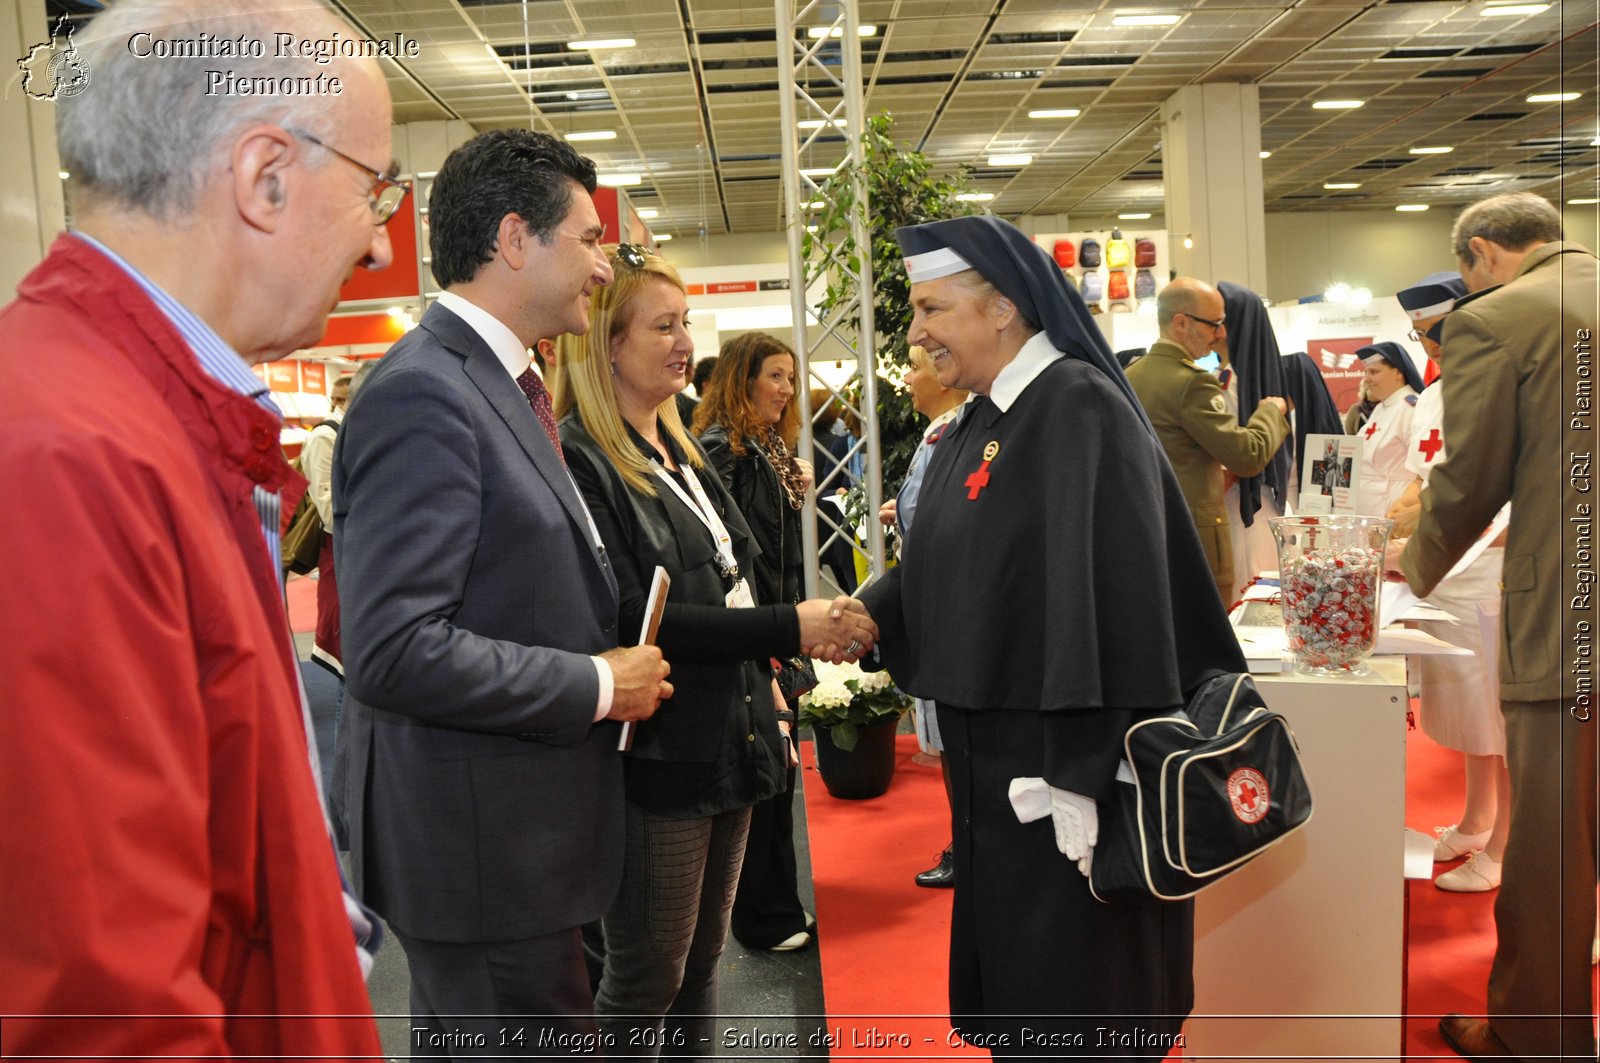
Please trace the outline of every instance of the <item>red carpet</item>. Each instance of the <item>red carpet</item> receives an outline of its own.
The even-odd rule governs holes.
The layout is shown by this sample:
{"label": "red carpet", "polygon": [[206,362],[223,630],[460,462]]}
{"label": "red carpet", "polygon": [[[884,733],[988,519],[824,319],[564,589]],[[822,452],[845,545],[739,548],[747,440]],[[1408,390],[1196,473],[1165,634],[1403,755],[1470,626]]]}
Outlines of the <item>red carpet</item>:
{"label": "red carpet", "polygon": [[[844,801],[830,797],[816,772],[809,742],[804,744],[805,790],[824,986],[835,1057],[890,1056],[905,1059],[984,1055],[976,1050],[947,1045],[947,957],[951,892],[916,888],[912,875],[930,866],[949,839],[948,814],[938,768],[914,763],[915,738],[904,734],[898,739],[896,776],[888,794],[870,801]],[[1409,884],[1409,928],[1405,1049],[1407,1060],[1458,1059],[1437,1034],[1437,1018],[1445,1012],[1483,1013],[1488,970],[1494,949],[1493,894],[1451,894],[1418,879]],[[1423,832],[1454,822],[1460,811],[1462,773],[1460,758],[1413,730],[1407,737],[1407,825]],[[874,1044],[885,1032],[905,1042]]]}
{"label": "red carpet", "polygon": [[292,632],[314,633],[316,629],[317,606],[316,602],[317,582],[313,574],[304,576],[290,576],[286,585],[288,614]]}

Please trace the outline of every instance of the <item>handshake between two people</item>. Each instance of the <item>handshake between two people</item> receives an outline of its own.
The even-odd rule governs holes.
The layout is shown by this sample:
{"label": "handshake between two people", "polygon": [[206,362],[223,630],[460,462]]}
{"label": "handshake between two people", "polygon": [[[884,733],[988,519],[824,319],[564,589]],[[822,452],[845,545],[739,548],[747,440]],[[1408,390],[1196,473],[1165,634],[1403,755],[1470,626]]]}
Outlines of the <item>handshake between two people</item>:
{"label": "handshake between two people", "polygon": [[878,640],[878,628],[862,602],[847,595],[841,595],[831,600],[818,598],[797,603],[802,651],[812,658],[838,664],[848,661],[857,661],[871,650]]}
{"label": "handshake between two people", "polygon": [[[820,598],[797,602],[801,651],[811,657],[836,664],[858,660],[872,649],[878,638],[878,629],[863,603],[845,594],[831,600]],[[654,714],[663,700],[671,698],[674,688],[668,680],[670,666],[657,646],[642,645],[609,650],[599,655],[609,666],[613,679],[612,703],[606,718],[620,722],[647,719]]]}

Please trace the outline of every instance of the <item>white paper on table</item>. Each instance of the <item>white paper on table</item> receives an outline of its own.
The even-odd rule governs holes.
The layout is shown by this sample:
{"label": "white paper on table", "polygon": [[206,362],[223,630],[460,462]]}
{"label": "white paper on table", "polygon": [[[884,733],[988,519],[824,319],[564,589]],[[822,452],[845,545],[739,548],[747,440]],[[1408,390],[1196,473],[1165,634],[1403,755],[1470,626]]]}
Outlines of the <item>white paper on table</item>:
{"label": "white paper on table", "polygon": [[1378,631],[1373,652],[1379,655],[1422,654],[1427,655],[1472,655],[1472,651],[1456,646],[1418,629],[1397,627],[1387,627]]}
{"label": "white paper on table", "polygon": [[[1452,568],[1440,579],[1441,583],[1463,572],[1482,555],[1505,530],[1509,523],[1511,507],[1503,506],[1484,533],[1477,538]],[[1396,620],[1403,618],[1412,619],[1431,618],[1408,616],[1420,601],[1410,589],[1408,583],[1402,582],[1384,583],[1380,600],[1380,617]]]}

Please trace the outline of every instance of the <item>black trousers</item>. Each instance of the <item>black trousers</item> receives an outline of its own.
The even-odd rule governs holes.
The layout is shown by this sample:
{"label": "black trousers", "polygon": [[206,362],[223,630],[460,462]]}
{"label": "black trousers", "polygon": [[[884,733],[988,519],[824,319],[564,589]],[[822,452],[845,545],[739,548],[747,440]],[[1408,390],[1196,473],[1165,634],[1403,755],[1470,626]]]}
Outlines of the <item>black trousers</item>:
{"label": "black trousers", "polygon": [[738,940],[749,948],[767,949],[806,929],[806,917],[798,892],[793,813],[795,768],[789,767],[783,791],[752,807],[744,863],[731,916],[731,931]]}

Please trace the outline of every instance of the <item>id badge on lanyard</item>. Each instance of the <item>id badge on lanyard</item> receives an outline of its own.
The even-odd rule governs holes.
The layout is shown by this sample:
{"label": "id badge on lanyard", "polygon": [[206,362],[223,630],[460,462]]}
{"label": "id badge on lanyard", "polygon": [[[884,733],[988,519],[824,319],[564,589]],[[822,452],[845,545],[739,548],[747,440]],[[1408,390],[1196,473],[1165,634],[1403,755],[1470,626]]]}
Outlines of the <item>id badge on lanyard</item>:
{"label": "id badge on lanyard", "polygon": [[748,582],[739,571],[731,548],[731,537],[694,473],[686,464],[680,470],[694,497],[690,497],[661,465],[657,464],[655,470],[658,476],[697,516],[710,533],[715,544],[722,574],[734,580],[732,588],[725,596],[725,605],[730,608],[754,607],[756,603]]}

